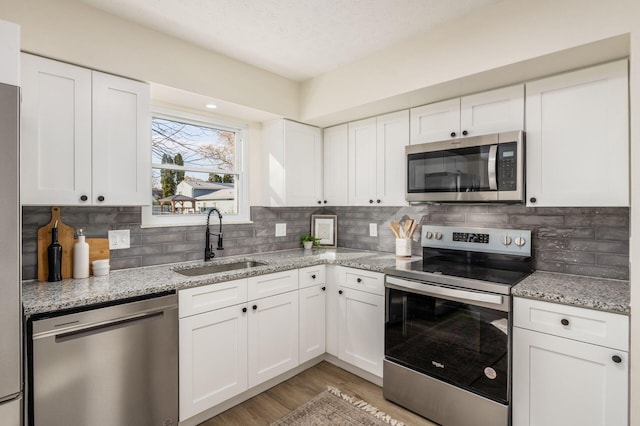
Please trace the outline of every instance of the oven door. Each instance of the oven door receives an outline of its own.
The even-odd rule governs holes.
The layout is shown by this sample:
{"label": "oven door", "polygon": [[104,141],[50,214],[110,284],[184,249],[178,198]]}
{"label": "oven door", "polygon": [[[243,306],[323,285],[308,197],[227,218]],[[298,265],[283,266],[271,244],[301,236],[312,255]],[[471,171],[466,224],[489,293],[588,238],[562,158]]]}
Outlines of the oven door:
{"label": "oven door", "polygon": [[445,287],[434,284],[411,281],[388,276],[386,282],[385,359],[506,405],[509,401],[510,379],[510,300],[509,296]]}

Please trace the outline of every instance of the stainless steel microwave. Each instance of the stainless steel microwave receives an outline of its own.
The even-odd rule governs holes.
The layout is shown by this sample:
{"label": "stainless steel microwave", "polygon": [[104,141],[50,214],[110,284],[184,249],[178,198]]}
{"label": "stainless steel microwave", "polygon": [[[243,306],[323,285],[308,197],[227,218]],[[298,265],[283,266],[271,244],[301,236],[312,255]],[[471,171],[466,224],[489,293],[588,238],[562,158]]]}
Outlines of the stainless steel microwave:
{"label": "stainless steel microwave", "polygon": [[405,147],[407,171],[406,186],[406,201],[411,202],[508,202],[515,203],[524,201],[524,176],[524,148],[525,140],[523,131],[507,132],[414,145]]}

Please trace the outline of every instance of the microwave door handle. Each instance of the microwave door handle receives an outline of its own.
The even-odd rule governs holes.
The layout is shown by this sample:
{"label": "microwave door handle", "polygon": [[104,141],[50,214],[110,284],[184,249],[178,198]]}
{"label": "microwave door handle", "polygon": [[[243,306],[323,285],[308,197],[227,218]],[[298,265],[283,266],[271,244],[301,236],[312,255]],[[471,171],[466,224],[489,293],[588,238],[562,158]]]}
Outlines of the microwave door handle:
{"label": "microwave door handle", "polygon": [[489,149],[488,168],[489,190],[497,190],[498,188],[496,176],[497,156],[498,145],[491,145]]}

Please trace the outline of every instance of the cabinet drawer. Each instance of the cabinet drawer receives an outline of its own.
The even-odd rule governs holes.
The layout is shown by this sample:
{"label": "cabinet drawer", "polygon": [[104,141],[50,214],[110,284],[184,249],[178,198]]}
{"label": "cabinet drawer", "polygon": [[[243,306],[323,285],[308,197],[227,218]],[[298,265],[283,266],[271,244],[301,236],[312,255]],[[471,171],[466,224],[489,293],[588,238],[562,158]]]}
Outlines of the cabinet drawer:
{"label": "cabinet drawer", "polygon": [[628,351],[629,345],[629,321],[628,316],[578,307],[521,298],[514,298],[514,325],[518,327],[567,338],[621,350]]}
{"label": "cabinet drawer", "polygon": [[320,284],[326,284],[326,272],[325,265],[318,265],[314,266],[302,268],[299,269],[299,288],[304,288]]}
{"label": "cabinet drawer", "polygon": [[179,317],[181,318],[210,311],[237,304],[247,302],[247,279],[229,281],[182,290],[178,292],[179,306]]}
{"label": "cabinet drawer", "polygon": [[384,274],[380,273],[363,270],[341,267],[339,268],[338,274],[339,284],[345,287],[351,288],[379,295],[384,295]]}
{"label": "cabinet drawer", "polygon": [[296,269],[275,273],[252,277],[248,278],[248,296],[249,300],[252,300],[279,294],[298,289],[298,270]]}

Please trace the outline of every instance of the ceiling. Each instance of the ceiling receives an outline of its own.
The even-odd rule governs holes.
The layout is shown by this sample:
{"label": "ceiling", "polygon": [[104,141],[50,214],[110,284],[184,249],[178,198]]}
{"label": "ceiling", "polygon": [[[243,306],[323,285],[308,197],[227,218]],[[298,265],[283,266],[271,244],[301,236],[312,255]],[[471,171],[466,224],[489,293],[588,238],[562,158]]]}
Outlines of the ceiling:
{"label": "ceiling", "polygon": [[436,26],[451,21],[482,7],[503,0],[181,0],[177,1],[159,0],[80,0],[85,3],[132,21],[296,81],[304,81],[428,31]]}

